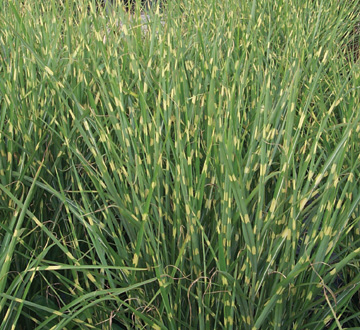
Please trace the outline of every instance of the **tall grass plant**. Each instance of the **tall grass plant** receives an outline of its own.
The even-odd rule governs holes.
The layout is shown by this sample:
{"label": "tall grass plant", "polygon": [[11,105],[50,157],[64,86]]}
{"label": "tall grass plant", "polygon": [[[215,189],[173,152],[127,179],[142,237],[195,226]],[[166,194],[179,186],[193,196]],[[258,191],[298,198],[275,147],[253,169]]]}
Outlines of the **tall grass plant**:
{"label": "tall grass plant", "polygon": [[360,71],[355,47],[350,47],[358,38],[354,32],[359,23],[359,1],[281,0],[271,2],[263,0],[196,0],[168,1],[163,7],[153,6],[145,23],[140,17],[141,10],[139,2],[131,16],[118,5],[107,11],[85,1],[0,1],[0,166],[0,307],[1,329],[295,329],[358,329],[360,325],[359,295],[360,283],[359,171],[360,167]]}

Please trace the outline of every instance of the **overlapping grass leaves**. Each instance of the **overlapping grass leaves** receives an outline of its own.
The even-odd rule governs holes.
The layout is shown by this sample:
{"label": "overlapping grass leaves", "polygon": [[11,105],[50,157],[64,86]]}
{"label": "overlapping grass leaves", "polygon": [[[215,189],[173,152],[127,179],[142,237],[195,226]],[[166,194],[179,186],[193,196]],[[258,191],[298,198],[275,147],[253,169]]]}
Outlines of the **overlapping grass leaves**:
{"label": "overlapping grass leaves", "polygon": [[94,5],[68,1],[61,6],[57,3],[7,2],[1,17],[0,51],[1,241],[0,301],[1,329],[20,328],[50,329],[146,327],[158,329],[193,328],[287,329],[356,327],[360,324],[357,297],[359,290],[359,118],[359,72],[356,49],[347,47],[356,37],[353,32],[358,24],[357,1],[340,4],[336,1],[278,1],[270,5],[268,1],[168,1],[163,13],[155,7],[148,22],[141,21],[138,7],[132,19],[119,8],[96,11]]}

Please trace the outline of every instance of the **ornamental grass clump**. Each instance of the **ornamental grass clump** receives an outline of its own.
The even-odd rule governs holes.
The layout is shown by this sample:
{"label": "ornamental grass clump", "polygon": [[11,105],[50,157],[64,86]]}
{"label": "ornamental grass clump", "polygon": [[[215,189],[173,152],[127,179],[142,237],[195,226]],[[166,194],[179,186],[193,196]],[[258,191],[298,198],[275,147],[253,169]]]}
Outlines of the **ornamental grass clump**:
{"label": "ornamental grass clump", "polygon": [[355,329],[360,327],[359,297],[360,293],[360,180],[360,67],[357,61],[359,14],[359,1],[231,0],[195,0],[169,1],[150,8],[147,22],[141,20],[142,7],[138,1],[131,18],[120,5],[102,9],[86,1],[0,1],[0,184],[0,329],[287,329]]}

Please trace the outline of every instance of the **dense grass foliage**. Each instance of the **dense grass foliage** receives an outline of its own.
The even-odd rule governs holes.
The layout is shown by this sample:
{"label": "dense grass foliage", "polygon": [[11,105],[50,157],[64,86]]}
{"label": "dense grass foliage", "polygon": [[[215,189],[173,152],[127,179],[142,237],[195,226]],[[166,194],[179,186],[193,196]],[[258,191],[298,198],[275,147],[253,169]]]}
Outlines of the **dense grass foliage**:
{"label": "dense grass foliage", "polygon": [[132,19],[119,5],[108,11],[82,1],[0,0],[0,264],[0,329],[313,329],[354,329],[360,327],[360,212],[359,207],[360,195],[360,68],[358,62],[359,1],[316,0],[193,0],[169,1],[160,9],[153,6],[148,22],[141,21],[139,3]]}

